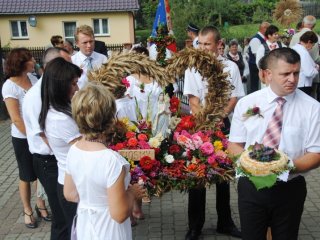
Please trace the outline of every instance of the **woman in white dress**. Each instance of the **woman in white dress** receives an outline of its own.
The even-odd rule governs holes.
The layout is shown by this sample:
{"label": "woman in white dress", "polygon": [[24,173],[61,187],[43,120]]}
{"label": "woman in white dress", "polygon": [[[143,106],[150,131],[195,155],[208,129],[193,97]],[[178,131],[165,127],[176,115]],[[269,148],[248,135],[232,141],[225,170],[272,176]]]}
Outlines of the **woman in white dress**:
{"label": "woman in white dress", "polygon": [[71,147],[67,157],[67,164],[64,188],[64,194],[67,200],[71,201],[78,202],[77,218],[76,223],[76,234],[78,240],[89,240],[93,239],[128,240],[132,239],[131,226],[129,217],[131,213],[134,199],[142,197],[146,192],[137,184],[129,186],[130,178],[129,170],[130,168],[129,163],[120,155],[107,147],[111,137],[116,110],[115,99],[109,90],[103,85],[96,83],[90,83],[78,92],[72,100],[72,113],[75,120],[83,137]]}
{"label": "woman in white dress", "polygon": [[41,91],[42,106],[39,119],[39,123],[41,128],[45,134],[44,140],[47,141],[52,150],[57,160],[58,170],[58,184],[51,187],[57,187],[57,191],[58,199],[64,215],[69,234],[70,236],[73,218],[76,214],[77,204],[66,200],[63,194],[63,188],[66,166],[66,162],[67,154],[71,145],[81,137],[78,127],[72,117],[71,110],[71,100],[74,94],[78,89],[77,82],[82,73],[80,68],[60,57],[58,57],[50,61],[46,66],[42,80]]}
{"label": "woman in white dress", "polygon": [[[26,136],[26,131],[22,113],[22,105],[26,92],[39,80],[31,74],[34,70],[34,60],[30,51],[25,48],[16,48],[11,50],[6,59],[5,71],[8,78],[3,85],[2,90],[2,95],[12,123],[11,128],[12,141],[14,150],[18,165],[19,173],[19,188],[20,196],[24,209],[24,218],[25,226],[29,228],[37,228],[37,223],[33,216],[32,208],[30,203],[31,197],[31,183],[37,179],[36,175],[33,169],[32,155],[29,150],[29,147]],[[37,198],[37,207],[44,210],[40,212],[40,216],[49,220],[51,219],[46,210],[44,202],[41,198]]]}
{"label": "woman in white dress", "polygon": [[[130,87],[128,88],[127,93],[131,98],[135,98],[141,114],[143,119],[151,121],[154,119],[157,109],[157,103],[159,95],[162,91],[162,89],[156,81],[148,76],[147,75],[134,73],[127,77],[127,79],[130,83]],[[132,52],[135,52],[139,54],[144,54],[148,56],[149,54],[148,50],[143,47],[137,47],[132,49]]]}

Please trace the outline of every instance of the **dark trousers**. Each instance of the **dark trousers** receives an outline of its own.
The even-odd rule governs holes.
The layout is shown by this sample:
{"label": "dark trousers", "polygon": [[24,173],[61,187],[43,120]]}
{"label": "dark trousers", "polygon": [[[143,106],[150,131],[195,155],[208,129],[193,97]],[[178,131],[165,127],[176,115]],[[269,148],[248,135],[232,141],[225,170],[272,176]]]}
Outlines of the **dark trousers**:
{"label": "dark trousers", "polygon": [[256,64],[253,64],[249,63],[250,78],[250,82],[249,86],[250,86],[248,90],[248,94],[249,94],[258,90],[259,90],[259,84],[260,80],[259,77],[259,71]]}
{"label": "dark trousers", "polygon": [[250,180],[245,177],[240,177],[238,184],[238,202],[242,234],[242,240],[265,240],[268,226],[271,226],[272,236],[272,240],[294,240],[298,239],[298,234],[300,221],[307,192],[305,179],[301,175],[287,182],[277,182],[274,187],[257,190]]}
{"label": "dark trousers", "polygon": [[77,203],[70,202],[65,199],[63,192],[63,185],[57,183],[57,189],[59,201],[63,211],[64,217],[65,215],[67,230],[68,228],[68,235],[70,238],[71,234],[71,230],[74,216],[76,215],[77,207]]}
{"label": "dark trousers", "polygon": [[[188,206],[188,215],[189,229],[200,231],[202,230],[205,220],[206,193],[206,188],[193,188],[195,189],[190,189],[189,193]],[[233,224],[233,221],[231,217],[230,198],[230,186],[228,182],[216,183],[216,209],[218,217],[218,221],[217,226],[219,228],[223,227],[227,227]]]}
{"label": "dark trousers", "polygon": [[57,191],[57,187],[58,171],[57,162],[56,158],[52,155],[45,155],[33,154],[33,164],[34,170],[40,182],[43,186],[48,198],[48,200],[52,213],[51,236],[51,240],[61,240],[68,239],[68,234],[65,217],[62,211],[58,198]]}

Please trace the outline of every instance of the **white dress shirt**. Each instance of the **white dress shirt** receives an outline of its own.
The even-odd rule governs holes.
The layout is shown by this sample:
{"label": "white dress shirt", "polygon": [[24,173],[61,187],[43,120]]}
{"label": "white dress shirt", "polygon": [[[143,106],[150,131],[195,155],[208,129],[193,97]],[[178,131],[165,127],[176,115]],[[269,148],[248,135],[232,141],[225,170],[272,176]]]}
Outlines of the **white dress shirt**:
{"label": "white dress shirt", "polygon": [[29,147],[29,151],[33,154],[35,153],[43,155],[51,155],[53,154],[50,148],[43,140],[40,136],[40,133],[44,131],[42,131],[38,121],[41,110],[42,103],[41,96],[41,88],[42,78],[40,78],[36,84],[26,93],[24,101],[22,107],[23,117],[25,125],[27,138]]}
{"label": "white dress shirt", "polygon": [[73,119],[69,116],[61,112],[59,112],[50,107],[46,118],[45,125],[46,126],[45,130],[45,134],[48,140],[50,146],[58,162],[58,182],[62,185],[64,185],[64,181],[66,166],[66,162],[67,154],[71,146],[70,143],[75,139],[81,136],[78,127]]}
{"label": "white dress shirt", "polygon": [[[86,60],[88,56],[85,56],[81,51],[79,51],[71,57],[72,61],[72,63],[80,67],[83,71],[82,75],[81,76],[78,81],[78,85],[79,89],[83,88],[86,84],[88,82],[87,73],[88,73]],[[96,52],[92,52],[91,56],[88,57],[91,57],[92,58],[91,62],[93,69],[94,70],[100,68],[102,64],[107,62],[107,57],[104,55]]]}
{"label": "white dress shirt", "polygon": [[[19,112],[22,119],[23,119],[23,116],[22,107],[24,100],[25,102],[24,98],[27,92],[26,90],[22,88],[14,82],[9,79],[7,79],[3,85],[2,88],[2,92],[3,100],[7,99],[8,98],[12,98],[18,100],[19,104]],[[11,136],[18,138],[26,139],[26,135],[20,132],[18,128],[16,127],[14,123],[12,123],[11,126]],[[28,72],[28,77],[32,85],[34,85],[38,80],[37,78],[30,73],[30,75]],[[28,104],[33,104],[32,102],[28,102]]]}
{"label": "white dress shirt", "polygon": [[[252,38],[250,42],[249,43],[249,47],[251,47],[251,51],[255,56],[257,52],[259,47],[260,47],[261,43],[261,41],[257,38]],[[257,33],[263,38],[261,39],[265,39],[265,36],[260,32]]]}
{"label": "white dress shirt", "polygon": [[317,76],[318,72],[318,65],[315,63],[307,49],[302,45],[298,43],[292,47],[300,56],[301,60],[301,64],[299,78],[298,87],[311,87],[313,79]]}
{"label": "white dress shirt", "polygon": [[[320,105],[317,101],[298,89],[293,93],[284,97],[286,101],[283,108],[283,122],[279,147],[279,150],[281,150],[289,156],[293,161],[307,152],[320,153]],[[245,149],[256,143],[261,143],[269,122],[277,105],[276,101],[275,101],[278,96],[273,92],[270,87],[268,87],[255,92],[239,100],[235,108],[230,131],[229,140],[230,142],[241,143],[245,143]],[[257,115],[245,119],[243,115],[248,109],[253,107],[259,107],[262,118]]]}
{"label": "white dress shirt", "polygon": [[[199,72],[194,68],[190,69],[187,69],[185,72],[184,85],[183,94],[187,96],[188,95],[192,95],[199,98],[201,104],[204,106],[205,102],[205,97],[208,91],[208,85],[207,81],[203,79]],[[224,66],[223,72],[229,73],[228,79],[234,88],[231,92],[231,97],[241,97],[245,95],[240,74],[238,67],[235,63],[223,57],[219,56],[217,60],[220,60]]]}

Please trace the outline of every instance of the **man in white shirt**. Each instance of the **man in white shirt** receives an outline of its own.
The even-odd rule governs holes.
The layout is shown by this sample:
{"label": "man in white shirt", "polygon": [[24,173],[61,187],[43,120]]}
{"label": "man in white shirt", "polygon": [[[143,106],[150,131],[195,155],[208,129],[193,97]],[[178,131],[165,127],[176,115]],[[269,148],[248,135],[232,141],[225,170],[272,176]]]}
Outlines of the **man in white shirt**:
{"label": "man in white shirt", "polygon": [[79,48],[79,52],[72,56],[72,63],[80,67],[83,71],[82,75],[79,79],[78,83],[79,89],[83,88],[86,84],[88,82],[87,75],[89,71],[94,70],[100,68],[103,63],[106,63],[107,59],[105,55],[95,52],[94,53],[95,43],[94,34],[92,28],[87,25],[82,25],[77,28],[75,34],[75,43]]}
{"label": "man in white shirt", "polygon": [[258,49],[261,44],[265,42],[265,36],[264,36],[266,29],[271,25],[267,22],[263,22],[259,27],[259,30],[255,36],[253,36],[249,44],[248,52],[249,54],[249,58],[248,62],[249,64],[250,78],[250,82],[248,82],[249,86],[248,87],[248,93],[251,93],[258,90],[259,88],[259,78],[258,73],[259,71],[257,67],[256,60],[256,54]]}
{"label": "man in white shirt", "polygon": [[[188,214],[189,226],[189,230],[186,236],[186,240],[193,240],[198,239],[205,221],[206,192],[205,188],[196,188],[189,191]],[[230,188],[229,183],[225,182],[217,184],[216,183],[217,199],[216,207],[218,215],[217,232],[231,235],[235,237],[241,237],[241,234],[235,225],[231,217],[230,200]],[[202,79],[201,75],[194,69],[187,69],[185,73],[184,86],[184,95],[189,96],[189,103],[192,113],[197,113],[205,103],[205,97],[208,91],[206,81]],[[220,56],[218,58],[224,66],[224,72],[229,73],[229,80],[235,88],[232,91],[230,99],[225,109],[225,124],[229,123],[227,117],[233,110],[238,98],[244,96],[244,92],[239,69],[235,63]],[[200,31],[199,38],[199,48],[216,54],[217,57],[218,46],[220,41],[220,34],[216,27],[209,26],[204,28]]]}
{"label": "man in white shirt", "polygon": [[[51,150],[41,129],[38,121],[41,109],[42,102],[41,101],[41,88],[42,78],[26,93],[23,104],[22,109],[29,149],[33,156],[33,166],[37,177],[43,186],[47,195],[49,204],[53,215],[51,227],[51,239],[68,239],[68,232],[66,226],[66,221],[59,203],[57,192],[57,184],[58,172],[57,161]],[[53,47],[46,50],[43,59],[44,68],[48,62],[58,57],[62,57],[71,63],[71,58],[66,49]]]}
{"label": "man in white shirt", "polygon": [[318,43],[318,38],[316,34],[312,31],[306,31],[300,38],[300,42],[293,46],[292,49],[294,49],[300,55],[301,61],[301,67],[299,77],[298,88],[310,96],[312,96],[312,82],[314,78],[318,75],[319,67],[319,65],[315,63],[311,56],[309,52],[312,48],[314,45]]}
{"label": "man in white shirt", "polygon": [[[239,100],[234,112],[229,139],[229,152],[234,155],[240,154],[251,145],[264,142],[265,134],[269,124],[274,119],[273,115],[277,108],[279,112],[279,98],[284,102],[282,113],[282,121],[280,120],[277,148],[287,154],[290,159],[294,161],[295,168],[290,174],[287,182],[279,181],[272,187],[258,190],[247,177],[240,177],[238,184],[238,198],[240,218],[243,239],[265,239],[267,228],[271,226],[272,236],[275,239],[288,240],[297,239],[302,212],[307,190],[303,173],[320,166],[320,104],[315,100],[296,88],[299,80],[300,58],[297,52],[289,48],[280,48],[270,52],[267,58],[267,77],[270,86],[251,94]],[[255,115],[244,120],[243,115],[249,108],[255,107],[259,108],[262,117]]]}

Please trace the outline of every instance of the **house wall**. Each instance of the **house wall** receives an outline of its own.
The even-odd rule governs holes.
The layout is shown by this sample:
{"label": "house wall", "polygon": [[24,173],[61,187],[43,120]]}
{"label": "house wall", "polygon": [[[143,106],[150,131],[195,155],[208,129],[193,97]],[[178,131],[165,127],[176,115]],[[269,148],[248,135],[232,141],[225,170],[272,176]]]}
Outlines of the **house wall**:
{"label": "house wall", "polygon": [[93,18],[109,18],[109,36],[100,36],[95,39],[106,42],[106,44],[111,44],[134,43],[134,20],[132,12],[117,12],[115,13],[95,13],[67,14],[63,15],[59,14],[54,14],[36,15],[37,19],[37,27],[31,27],[27,22],[28,35],[28,39],[12,39],[11,36],[10,20],[27,20],[29,15],[16,15],[8,16],[4,15],[0,16],[0,30],[1,46],[3,47],[10,43],[10,47],[41,47],[50,45],[50,39],[52,35],[59,35],[64,36],[63,22],[71,21],[75,21],[77,26],[85,24],[93,27]]}

